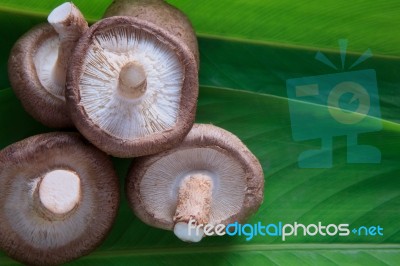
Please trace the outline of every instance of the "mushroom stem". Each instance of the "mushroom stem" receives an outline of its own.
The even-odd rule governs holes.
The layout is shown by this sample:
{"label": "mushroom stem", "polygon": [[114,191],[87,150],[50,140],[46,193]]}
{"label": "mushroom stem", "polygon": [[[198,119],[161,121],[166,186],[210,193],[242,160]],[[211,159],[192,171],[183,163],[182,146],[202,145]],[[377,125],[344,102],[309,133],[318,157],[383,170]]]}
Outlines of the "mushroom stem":
{"label": "mushroom stem", "polygon": [[[77,7],[72,3],[72,2],[68,2],[59,6],[52,11],[48,17],[48,21],[59,35],[60,45],[59,45],[57,61],[53,72],[55,83],[63,89],[65,85],[66,73],[68,65],[69,59],[76,44],[76,43],[84,32],[88,29],[88,24],[85,20],[84,17]],[[64,93],[60,94],[64,96]]]}
{"label": "mushroom stem", "polygon": [[64,219],[71,211],[77,207],[81,198],[80,179],[78,175],[74,172],[69,170],[54,170],[45,174],[37,184],[34,194],[35,204],[39,212],[44,216],[51,220]]}
{"label": "mushroom stem", "polygon": [[122,96],[132,99],[136,99],[142,96],[146,92],[147,84],[147,79],[145,71],[140,63],[133,62],[129,62],[121,68],[119,76],[118,85],[118,89]]}
{"label": "mushroom stem", "polygon": [[203,228],[208,223],[211,208],[212,186],[212,180],[208,175],[202,174],[195,174],[187,177],[183,180],[178,192],[178,202],[175,214],[173,220],[175,224],[174,228],[174,232],[177,237],[184,241],[191,242],[197,242],[201,240],[204,234]]}

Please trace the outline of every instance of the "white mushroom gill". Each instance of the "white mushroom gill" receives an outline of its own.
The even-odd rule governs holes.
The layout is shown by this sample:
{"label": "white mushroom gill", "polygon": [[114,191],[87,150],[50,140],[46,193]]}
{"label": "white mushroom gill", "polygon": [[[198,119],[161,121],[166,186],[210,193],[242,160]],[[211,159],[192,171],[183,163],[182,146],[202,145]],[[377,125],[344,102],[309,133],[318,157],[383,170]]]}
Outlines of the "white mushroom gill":
{"label": "white mushroom gill", "polygon": [[[210,203],[209,217],[205,220],[198,220],[199,224],[205,222],[209,224],[215,225],[235,214],[239,212],[242,207],[246,192],[246,183],[244,171],[240,163],[220,150],[215,149],[211,148],[190,148],[177,151],[167,155],[150,165],[143,177],[140,184],[140,194],[147,211],[157,219],[166,221],[172,224],[174,223],[173,218],[177,212],[178,200],[178,196],[182,187],[190,176],[207,176],[210,181],[212,199]],[[195,209],[193,209],[193,218],[199,212]]]}
{"label": "white mushroom gill", "polygon": [[53,72],[56,66],[58,55],[59,44],[60,42],[58,36],[53,36],[55,37],[50,38],[45,41],[39,46],[37,51],[34,56],[33,60],[39,80],[44,88],[51,94],[59,99],[64,100],[64,87],[59,84],[54,77],[54,73]]}
{"label": "white mushroom gill", "polygon": [[[175,125],[178,116],[183,78],[183,70],[178,57],[173,50],[165,46],[157,38],[142,30],[126,26],[117,26],[97,33],[84,59],[84,65],[80,81],[80,93],[81,103],[90,120],[111,135],[123,139],[133,139],[160,132],[170,129]],[[136,65],[139,73],[143,68],[143,73],[137,76],[139,80],[132,80],[132,85],[125,84],[125,89],[141,83],[140,93],[125,94],[126,90],[121,89],[120,78],[121,70],[127,65]]]}

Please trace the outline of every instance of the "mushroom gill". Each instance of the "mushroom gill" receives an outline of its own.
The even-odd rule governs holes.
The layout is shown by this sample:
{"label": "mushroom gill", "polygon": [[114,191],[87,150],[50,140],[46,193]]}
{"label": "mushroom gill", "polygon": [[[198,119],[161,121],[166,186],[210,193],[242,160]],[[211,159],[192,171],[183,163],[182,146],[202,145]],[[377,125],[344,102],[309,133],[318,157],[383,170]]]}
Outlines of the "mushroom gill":
{"label": "mushroom gill", "polygon": [[88,48],[85,57],[79,85],[80,89],[81,104],[84,108],[89,118],[102,129],[111,135],[123,139],[132,139],[167,130],[173,127],[177,120],[183,80],[183,70],[179,59],[171,48],[166,46],[155,37],[138,28],[126,26],[115,26],[97,33]]}

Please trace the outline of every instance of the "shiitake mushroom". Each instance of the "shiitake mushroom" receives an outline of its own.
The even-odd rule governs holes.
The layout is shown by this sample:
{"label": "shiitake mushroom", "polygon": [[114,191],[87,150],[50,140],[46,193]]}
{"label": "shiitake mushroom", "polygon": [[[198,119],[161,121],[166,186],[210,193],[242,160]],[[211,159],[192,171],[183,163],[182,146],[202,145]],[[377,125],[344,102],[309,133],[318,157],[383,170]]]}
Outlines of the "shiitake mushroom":
{"label": "shiitake mushroom", "polygon": [[[221,128],[212,125],[200,124],[195,124],[182,143],[172,149],[156,154],[134,159],[126,180],[126,194],[130,205],[137,217],[147,224],[166,230],[173,230],[176,236],[182,240],[189,242],[199,242],[204,235],[203,229],[205,225],[215,226],[219,224],[227,225],[234,222],[243,222],[258,209],[262,202],[264,193],[264,177],[262,168],[258,160],[244,144],[233,134]],[[192,230],[189,224],[191,219],[196,226],[203,226],[198,230]]]}
{"label": "shiitake mushroom", "polygon": [[33,136],[13,144],[0,151],[0,249],[5,251],[10,257],[29,265],[54,265],[61,264],[87,254],[96,248],[103,241],[110,230],[116,216],[119,203],[119,194],[118,179],[110,159],[107,155],[90,144],[77,133],[69,133],[55,132]]}
{"label": "shiitake mushroom", "polygon": [[68,113],[64,93],[67,69],[69,65],[69,60],[76,43],[81,34],[89,27],[83,16],[76,6],[68,2],[59,6],[52,11],[48,17],[48,23],[38,25],[27,32],[15,43],[10,53],[8,64],[8,74],[11,86],[26,111],[37,120],[47,126],[57,128],[74,127]]}
{"label": "shiitake mushroom", "polygon": [[71,117],[76,127],[86,138],[100,149],[116,157],[134,157],[152,154],[171,148],[179,143],[189,131],[194,123],[198,92],[198,69],[194,56],[185,44],[171,33],[147,21],[132,17],[122,16],[116,16],[103,19],[90,27],[79,40],[71,60],[71,66],[67,73],[66,99]]}

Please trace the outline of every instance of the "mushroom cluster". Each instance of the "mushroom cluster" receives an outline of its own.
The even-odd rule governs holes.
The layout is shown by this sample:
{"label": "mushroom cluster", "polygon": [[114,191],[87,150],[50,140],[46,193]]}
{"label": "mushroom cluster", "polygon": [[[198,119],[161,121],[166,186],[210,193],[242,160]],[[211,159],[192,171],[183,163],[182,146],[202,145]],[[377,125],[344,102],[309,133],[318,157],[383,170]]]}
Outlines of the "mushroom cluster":
{"label": "mushroom cluster", "polygon": [[204,236],[203,230],[191,231],[189,222],[193,221],[196,225],[213,225],[244,221],[258,209],[263,199],[264,179],[262,169],[257,159],[237,137],[223,129],[210,125],[194,124],[198,94],[198,77],[199,57],[196,36],[190,22],[182,12],[162,0],[116,0],[107,9],[102,20],[89,27],[80,11],[71,3],[64,3],[53,10],[48,17],[48,23],[37,26],[20,38],[12,49],[9,60],[9,76],[12,87],[27,112],[46,126],[57,128],[76,128],[80,133],[50,133],[33,136],[4,148],[0,153],[0,248],[17,260],[30,265],[54,265],[66,262],[87,254],[99,245],[109,231],[116,216],[119,200],[118,179],[108,155],[125,158],[134,158],[126,182],[126,196],[136,216],[149,225],[173,231],[182,241],[199,242]]}
{"label": "mushroom cluster", "polygon": [[[71,3],[64,3],[52,11],[48,17],[48,24],[41,25],[31,30],[18,40],[11,51],[8,68],[11,85],[27,112],[39,121],[50,127],[75,127],[91,142],[100,149],[113,156],[129,158],[157,153],[177,145],[187,134],[194,123],[198,92],[198,55],[196,37],[188,19],[178,10],[162,1],[140,0],[116,2],[107,13],[110,17],[100,20],[89,28],[80,11]],[[133,10],[147,10],[148,19],[143,15],[120,16],[117,11],[125,7],[126,2],[133,6]]]}

